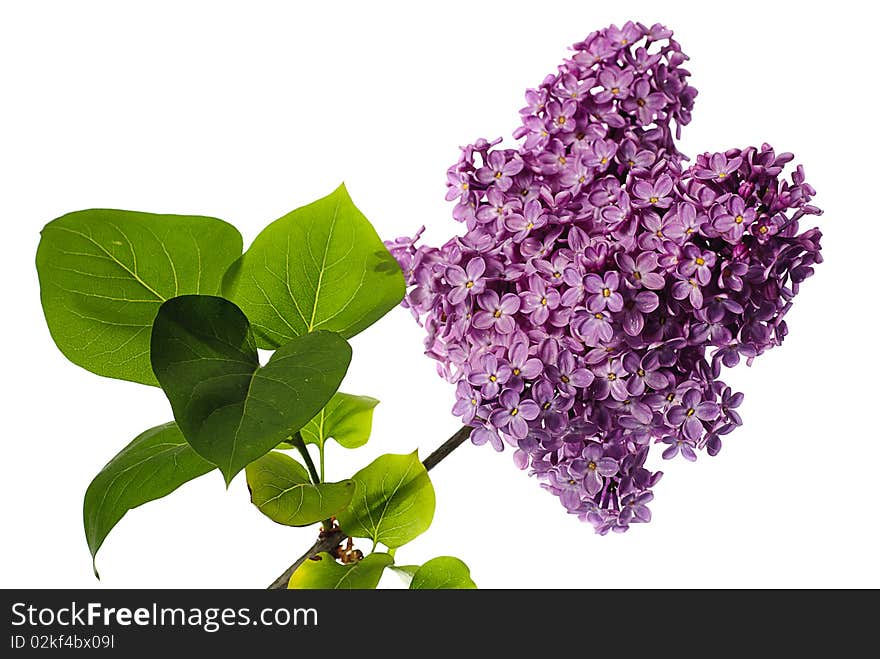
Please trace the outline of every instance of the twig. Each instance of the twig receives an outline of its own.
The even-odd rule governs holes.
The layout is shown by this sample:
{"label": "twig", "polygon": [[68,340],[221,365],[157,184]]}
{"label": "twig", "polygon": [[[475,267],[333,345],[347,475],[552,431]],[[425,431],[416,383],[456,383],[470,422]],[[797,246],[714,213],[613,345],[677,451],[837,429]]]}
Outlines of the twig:
{"label": "twig", "polygon": [[[324,527],[318,540],[271,584],[268,590],[287,589],[290,578],[297,568],[307,560],[322,552],[333,553],[340,543],[348,537],[340,528],[329,529]],[[472,430],[471,426],[463,426],[423,461],[425,468],[429,471],[444,459],[470,436]]]}

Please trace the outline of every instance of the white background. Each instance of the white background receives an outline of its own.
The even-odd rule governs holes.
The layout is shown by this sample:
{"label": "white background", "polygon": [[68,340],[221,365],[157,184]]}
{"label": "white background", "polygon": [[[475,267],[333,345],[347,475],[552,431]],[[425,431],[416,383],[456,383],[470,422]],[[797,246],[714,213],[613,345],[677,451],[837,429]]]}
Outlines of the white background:
{"label": "white background", "polygon": [[[0,13],[0,218],[3,233],[2,410],[0,587],[263,587],[312,541],[311,531],[275,526],[250,506],[242,474],[226,492],[216,471],[126,515],[97,556],[104,581],[94,580],[81,523],[81,497],[95,472],[137,433],[172,417],[161,390],[97,377],[68,363],[53,345],[41,315],[34,259],[40,227],[65,212],[94,206],[218,216],[239,226],[247,244],[266,223],[346,182],[356,202],[386,239],[428,225],[427,242],[437,244],[459,230],[445,197],[445,170],[458,156],[457,147],[480,137],[509,136],[517,124],[524,91],[555,69],[570,45],[595,29],[630,18],[669,25],[687,53],[699,97],[681,146],[687,154],[769,141],[780,151],[794,151],[818,192],[826,262],[805,285],[789,316],[790,335],[783,345],[726,378],[745,393],[744,426],[729,437],[719,457],[662,464],[666,475],[655,490],[654,521],[620,536],[598,537],[511,463],[511,454],[466,444],[432,472],[439,501],[432,529],[397,554],[402,562],[420,562],[439,554],[460,555],[482,587],[880,587],[877,487],[878,437],[877,280],[877,80],[870,3],[603,3],[555,2],[332,3],[208,2],[4,2]],[[354,453],[330,447],[328,477],[343,478],[382,452],[430,451],[458,427],[449,412],[454,394],[422,352],[422,333],[405,310],[399,309],[354,340],[355,358],[343,390],[380,397],[372,441]]]}

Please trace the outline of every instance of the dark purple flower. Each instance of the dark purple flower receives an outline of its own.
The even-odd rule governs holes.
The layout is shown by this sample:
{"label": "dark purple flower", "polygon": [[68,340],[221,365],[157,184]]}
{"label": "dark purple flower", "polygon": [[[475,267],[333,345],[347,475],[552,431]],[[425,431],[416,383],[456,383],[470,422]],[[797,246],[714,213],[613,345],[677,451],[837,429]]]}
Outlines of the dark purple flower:
{"label": "dark purple flower", "polygon": [[636,289],[642,287],[654,290],[663,289],[665,282],[663,276],[655,271],[658,266],[658,258],[655,252],[641,252],[634,260],[631,255],[624,253],[619,253],[616,258],[620,270],[626,277],[627,283]]}
{"label": "dark purple flower", "polygon": [[710,282],[712,274],[712,267],[715,265],[716,257],[715,253],[707,250],[703,250],[693,244],[689,244],[684,247],[681,259],[679,263],[678,270],[680,274],[686,277],[693,277],[698,281],[700,285],[705,285]]}

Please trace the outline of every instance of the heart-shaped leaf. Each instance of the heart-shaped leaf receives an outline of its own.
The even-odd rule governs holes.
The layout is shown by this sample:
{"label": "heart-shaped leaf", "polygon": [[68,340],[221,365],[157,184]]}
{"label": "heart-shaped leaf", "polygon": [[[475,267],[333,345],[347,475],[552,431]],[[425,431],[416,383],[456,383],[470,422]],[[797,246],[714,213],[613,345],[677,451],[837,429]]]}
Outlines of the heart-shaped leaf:
{"label": "heart-shaped leaf", "polygon": [[377,399],[365,396],[359,396],[338,392],[317,415],[300,431],[305,442],[315,444],[322,448],[327,438],[332,438],[343,447],[351,449],[364,445],[369,439],[372,426],[373,409],[380,403]]}
{"label": "heart-shaped leaf", "polygon": [[111,460],[99,473],[90,484],[85,495],[83,514],[86,537],[93,560],[107,535],[129,510],[147,502],[166,496],[183,484],[216,468],[213,464],[198,455],[187,442],[175,423],[171,422],[149,429],[137,437]]}
{"label": "heart-shaped leaf", "polygon": [[63,354],[72,362],[96,374],[151,385],[158,385],[151,367],[149,354],[151,326],[160,306],[166,299],[183,294],[215,294],[219,292],[224,272],[241,255],[242,237],[233,226],[211,217],[163,215],[117,210],[94,209],[74,212],[52,221],[43,229],[36,260],[44,314],[53,339]]}
{"label": "heart-shaped leaf", "polygon": [[211,296],[182,296],[166,301],[160,309],[152,330],[151,355],[154,372],[171,403],[175,418],[186,439],[199,454],[218,465],[227,483],[249,463],[265,454],[299,429],[315,416],[330,399],[346,373],[351,357],[351,348],[343,338],[332,332],[318,332],[298,337],[276,351],[265,367],[260,367],[257,350],[248,320],[237,306],[225,299]]}
{"label": "heart-shaped leaf", "polygon": [[355,485],[351,479],[336,483],[311,484],[306,468],[289,456],[276,452],[271,452],[247,465],[246,474],[252,502],[268,517],[277,523],[290,526],[305,526],[334,516],[349,504],[354,493]]}
{"label": "heart-shaped leaf", "polygon": [[477,589],[476,585],[470,577],[470,571],[466,564],[458,558],[447,556],[441,556],[428,561],[416,570],[410,584],[410,589]]}
{"label": "heart-shaped leaf", "polygon": [[435,508],[435,493],[425,468],[415,452],[408,455],[383,455],[352,477],[356,484],[356,489],[351,505],[337,515],[341,528],[349,535],[371,539],[375,542],[380,542],[390,548],[396,548],[412,540],[426,530],[431,524]]}
{"label": "heart-shaped leaf", "polygon": [[375,322],[399,303],[405,292],[404,278],[399,266],[364,215],[356,207],[342,185],[331,194],[280,218],[264,229],[230,272],[224,285],[224,294],[239,305],[253,324],[260,348],[275,348],[298,336],[320,329],[336,331],[348,339]]}
{"label": "heart-shaped leaf", "polygon": [[393,559],[388,553],[373,553],[353,564],[343,565],[335,561],[329,554],[322,552],[315,557],[303,562],[292,575],[289,581],[288,589],[375,589],[385,569],[393,564]]}

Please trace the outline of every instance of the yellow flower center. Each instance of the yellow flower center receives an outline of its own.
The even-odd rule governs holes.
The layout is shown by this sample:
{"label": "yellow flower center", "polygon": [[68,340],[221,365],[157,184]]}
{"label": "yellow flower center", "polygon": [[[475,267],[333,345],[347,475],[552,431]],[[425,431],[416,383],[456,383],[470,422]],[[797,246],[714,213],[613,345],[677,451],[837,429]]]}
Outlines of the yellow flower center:
{"label": "yellow flower center", "polygon": [[543,410],[547,410],[550,409],[551,405],[552,404],[548,401],[543,404],[542,407]]}
{"label": "yellow flower center", "polygon": [[646,374],[644,370],[640,368],[637,371],[637,375],[640,377],[644,377]]}
{"label": "yellow flower center", "polygon": [[659,200],[659,198],[655,196],[651,196],[649,200],[650,202],[650,203],[654,204],[658,202]]}
{"label": "yellow flower center", "polygon": [[562,276],[560,272],[556,271],[558,272],[554,272],[552,276],[557,279],[561,277]]}
{"label": "yellow flower center", "polygon": [[518,408],[513,408],[512,410],[511,408],[510,415],[512,416],[516,416],[519,412]]}
{"label": "yellow flower center", "polygon": [[613,95],[615,95],[619,94],[620,90],[618,87],[615,87],[610,90]]}
{"label": "yellow flower center", "polygon": [[469,185],[467,182],[463,182],[460,187],[463,191],[467,191],[469,189]]}
{"label": "yellow flower center", "polygon": [[734,220],[736,224],[740,224],[744,221],[744,217],[741,215],[737,215],[734,219]]}
{"label": "yellow flower center", "polygon": [[718,177],[719,179],[724,178],[728,175],[724,172],[720,172],[718,175]]}
{"label": "yellow flower center", "polygon": [[470,280],[466,282],[465,287],[469,289],[473,287],[474,286],[474,282]]}
{"label": "yellow flower center", "polygon": [[515,367],[512,370],[513,375],[517,376],[521,373],[520,369]]}
{"label": "yellow flower center", "polygon": [[600,161],[601,164],[604,165],[608,163],[608,159],[607,157],[603,157]]}
{"label": "yellow flower center", "polygon": [[541,301],[541,305],[545,307],[548,303],[548,301],[546,297],[542,297]]}
{"label": "yellow flower center", "polygon": [[689,417],[694,415],[695,414],[695,410],[693,408],[689,408],[686,413],[686,416]]}
{"label": "yellow flower center", "polygon": [[500,309],[496,309],[493,315],[495,318],[499,318],[502,316],[502,312]]}
{"label": "yellow flower center", "polygon": [[705,260],[701,257],[696,257],[695,262],[698,266],[701,266],[705,264]]}
{"label": "yellow flower center", "polygon": [[558,117],[557,122],[560,125],[564,125],[566,122],[566,117],[563,115],[562,115]]}
{"label": "yellow flower center", "polygon": [[633,274],[634,279],[639,280],[643,277],[639,271],[634,271]]}
{"label": "yellow flower center", "polygon": [[763,225],[759,228],[759,232],[763,234],[767,233],[768,229],[769,228],[765,225]]}
{"label": "yellow flower center", "polygon": [[604,317],[602,313],[595,313],[594,316],[597,319],[603,319]]}
{"label": "yellow flower center", "polygon": [[559,164],[564,166],[565,165],[567,161],[565,157],[564,156],[560,156],[558,159]]}
{"label": "yellow flower center", "polygon": [[569,377],[566,375],[562,375],[560,379],[563,383],[569,383],[570,381]]}
{"label": "yellow flower center", "polygon": [[489,380],[494,383],[495,382],[497,381],[497,376],[493,374],[489,376]]}
{"label": "yellow flower center", "polygon": [[643,107],[645,104],[645,100],[640,98],[636,100],[638,107]]}
{"label": "yellow flower center", "polygon": [[476,406],[477,404],[477,400],[473,398],[472,398],[470,402],[471,402],[472,406]]}
{"label": "yellow flower center", "polygon": [[617,379],[616,373],[610,372],[607,374],[608,380],[613,381]]}
{"label": "yellow flower center", "polygon": [[526,224],[526,229],[530,231],[533,227],[534,229],[534,224],[532,222],[528,222],[527,226]]}
{"label": "yellow flower center", "polygon": [[586,177],[582,175],[582,176],[579,177],[578,182],[582,184],[585,183],[586,179]]}
{"label": "yellow flower center", "polygon": [[502,172],[500,171],[496,171],[495,176],[496,179],[500,179],[502,176]]}
{"label": "yellow flower center", "polygon": [[604,298],[610,297],[611,293],[611,290],[608,288],[603,288],[602,290],[602,294]]}
{"label": "yellow flower center", "polygon": [[597,469],[597,465],[594,461],[590,461],[587,466],[588,470],[594,471]]}

